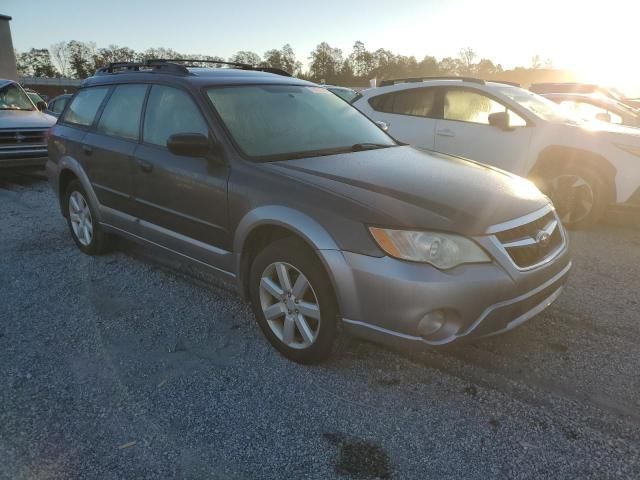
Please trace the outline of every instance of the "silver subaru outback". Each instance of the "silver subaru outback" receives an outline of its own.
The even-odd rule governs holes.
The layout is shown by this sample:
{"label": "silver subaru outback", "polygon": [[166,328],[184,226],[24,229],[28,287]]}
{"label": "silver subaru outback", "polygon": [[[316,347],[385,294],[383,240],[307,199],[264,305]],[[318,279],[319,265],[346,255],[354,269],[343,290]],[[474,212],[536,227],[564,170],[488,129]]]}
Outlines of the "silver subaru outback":
{"label": "silver subaru outback", "polygon": [[401,145],[353,107],[321,87],[274,70],[234,65],[229,68],[192,68],[176,62],[156,60],[142,64],[119,64],[106,67],[84,83],[50,133],[47,172],[76,245],[86,254],[104,253],[113,234],[156,246],[211,269],[236,285],[240,294],[251,301],[259,325],[270,343],[289,359],[309,364],[326,358],[340,329],[380,342],[433,346],[497,334],[517,327],[548,307],[561,293],[571,266],[566,234],[550,202],[530,182],[500,170],[458,158]]}

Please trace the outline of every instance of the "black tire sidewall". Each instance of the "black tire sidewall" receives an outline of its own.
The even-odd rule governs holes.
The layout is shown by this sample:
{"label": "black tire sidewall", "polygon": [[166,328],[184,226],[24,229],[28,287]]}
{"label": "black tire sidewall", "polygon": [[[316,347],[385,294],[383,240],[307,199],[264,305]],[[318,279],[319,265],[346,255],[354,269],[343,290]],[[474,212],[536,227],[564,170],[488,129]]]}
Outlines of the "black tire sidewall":
{"label": "black tire sidewall", "polygon": [[[327,274],[322,264],[314,252],[303,243],[294,239],[287,238],[275,242],[267,247],[258,254],[254,260],[251,267],[249,288],[252,307],[257,321],[262,331],[272,345],[287,358],[296,362],[306,364],[317,363],[327,358],[332,352],[338,330],[338,310],[334,292]],[[320,329],[317,338],[310,347],[303,349],[291,348],[280,341],[273,332],[268,324],[261,307],[259,288],[263,272],[271,264],[277,262],[286,262],[301,271],[309,281],[315,293],[319,303],[321,315]]]}
{"label": "black tire sidewall", "polygon": [[[97,217],[85,190],[78,180],[72,180],[69,184],[65,193],[64,200],[64,206],[69,230],[74,241],[78,248],[84,253],[88,255],[96,255],[102,253],[104,249],[104,236],[97,221]],[[71,223],[69,203],[70,196],[75,191],[79,192],[84,198],[89,208],[93,225],[93,233],[91,242],[87,245],[83,245],[76,236]]]}
{"label": "black tire sidewall", "polygon": [[549,176],[547,181],[551,182],[555,178],[565,175],[576,175],[583,179],[590,187],[593,193],[594,201],[591,212],[584,218],[576,222],[563,222],[564,226],[570,229],[578,229],[590,227],[597,223],[603,216],[610,201],[609,194],[605,181],[592,169],[576,165],[567,168],[559,169]]}

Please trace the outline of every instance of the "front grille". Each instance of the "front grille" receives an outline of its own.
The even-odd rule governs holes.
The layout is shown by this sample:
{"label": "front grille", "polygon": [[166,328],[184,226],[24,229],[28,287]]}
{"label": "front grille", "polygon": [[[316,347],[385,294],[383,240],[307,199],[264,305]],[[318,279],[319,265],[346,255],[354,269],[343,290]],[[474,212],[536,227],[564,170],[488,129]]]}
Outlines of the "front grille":
{"label": "front grille", "polygon": [[554,211],[550,211],[535,219],[519,225],[498,232],[494,235],[516,266],[521,269],[530,268],[543,262],[553,256],[563,247],[565,242],[560,223]]}
{"label": "front grille", "polygon": [[46,129],[20,129],[4,130],[0,130],[0,159],[24,157],[35,157],[46,156],[47,146]]}
{"label": "front grille", "polygon": [[0,147],[8,146],[31,145],[44,145],[46,142],[46,129],[18,129],[14,130],[0,130]]}

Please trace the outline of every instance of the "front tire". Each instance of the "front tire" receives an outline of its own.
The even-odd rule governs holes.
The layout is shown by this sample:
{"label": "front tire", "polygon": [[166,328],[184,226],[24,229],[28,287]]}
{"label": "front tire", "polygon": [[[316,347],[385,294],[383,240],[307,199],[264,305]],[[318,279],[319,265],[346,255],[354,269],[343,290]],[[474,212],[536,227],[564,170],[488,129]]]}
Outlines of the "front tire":
{"label": "front tire", "polygon": [[609,194],[604,178],[595,171],[586,167],[574,166],[551,173],[544,178],[543,192],[548,195],[554,204],[559,217],[566,227],[572,229],[586,228],[595,224],[602,218],[610,201]]}
{"label": "front tire", "polygon": [[98,255],[106,252],[109,248],[108,236],[101,228],[97,221],[97,217],[95,212],[88,201],[88,195],[78,180],[72,180],[68,186],[65,195],[65,201],[67,222],[73,239],[80,250],[87,255]]}
{"label": "front tire", "polygon": [[253,262],[250,275],[250,297],[255,316],[262,331],[269,341],[283,356],[298,363],[309,364],[319,363],[327,358],[332,352],[338,328],[338,312],[337,303],[328,277],[319,259],[306,245],[294,238],[286,238],[275,242],[259,253]]}

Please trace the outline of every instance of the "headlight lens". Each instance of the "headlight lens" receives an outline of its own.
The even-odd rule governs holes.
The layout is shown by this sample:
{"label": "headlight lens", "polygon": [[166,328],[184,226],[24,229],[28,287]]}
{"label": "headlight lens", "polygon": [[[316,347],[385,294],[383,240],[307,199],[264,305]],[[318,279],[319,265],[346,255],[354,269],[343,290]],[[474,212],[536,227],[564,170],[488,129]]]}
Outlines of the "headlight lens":
{"label": "headlight lens", "polygon": [[465,263],[483,263],[492,261],[488,255],[473,241],[463,236],[434,232],[399,230],[371,227],[369,229],[373,237],[382,250],[392,257],[410,261],[428,263],[440,269],[449,269]]}
{"label": "headlight lens", "polygon": [[616,144],[617,147],[633,155],[638,156],[640,157],[640,147],[620,144]]}

